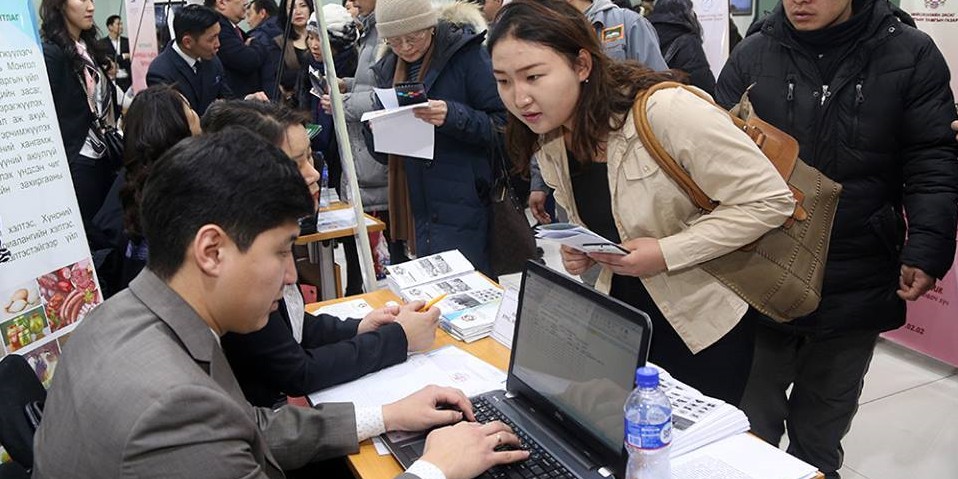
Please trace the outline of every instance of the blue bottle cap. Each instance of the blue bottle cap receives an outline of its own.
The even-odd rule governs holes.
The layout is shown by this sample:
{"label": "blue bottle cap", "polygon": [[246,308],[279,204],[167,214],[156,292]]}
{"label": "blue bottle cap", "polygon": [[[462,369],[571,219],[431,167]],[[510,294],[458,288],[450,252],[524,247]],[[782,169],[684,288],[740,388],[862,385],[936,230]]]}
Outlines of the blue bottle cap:
{"label": "blue bottle cap", "polygon": [[644,388],[656,388],[659,384],[659,373],[658,369],[651,367],[642,367],[637,369],[635,377],[635,381],[638,386]]}

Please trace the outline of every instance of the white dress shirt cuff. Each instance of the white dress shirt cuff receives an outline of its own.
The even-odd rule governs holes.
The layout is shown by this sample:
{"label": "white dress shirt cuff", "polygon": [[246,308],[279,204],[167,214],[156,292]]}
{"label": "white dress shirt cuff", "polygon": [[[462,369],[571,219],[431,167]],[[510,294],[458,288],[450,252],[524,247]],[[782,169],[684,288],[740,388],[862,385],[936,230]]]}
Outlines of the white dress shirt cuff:
{"label": "white dress shirt cuff", "polygon": [[417,476],[421,479],[446,479],[446,477],[442,471],[436,466],[429,462],[420,459],[413,463],[406,472]]}
{"label": "white dress shirt cuff", "polygon": [[383,418],[382,407],[356,407],[356,424],[358,441],[361,442],[372,437],[380,435],[386,431]]}

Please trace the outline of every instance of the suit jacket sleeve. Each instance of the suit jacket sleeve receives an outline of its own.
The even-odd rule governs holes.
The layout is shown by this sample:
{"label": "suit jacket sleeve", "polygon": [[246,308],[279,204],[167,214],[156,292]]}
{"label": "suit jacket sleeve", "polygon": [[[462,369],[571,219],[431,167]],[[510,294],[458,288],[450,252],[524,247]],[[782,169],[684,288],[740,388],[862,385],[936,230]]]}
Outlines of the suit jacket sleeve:
{"label": "suit jacket sleeve", "polygon": [[248,74],[258,72],[263,62],[263,49],[256,46],[247,45],[235,32],[229,21],[220,20],[221,32],[219,36],[220,44],[220,48],[216,54],[223,64],[228,67],[232,71]]}
{"label": "suit jacket sleeve", "polygon": [[297,468],[310,461],[333,457],[358,451],[354,410],[352,404],[329,404],[317,409],[286,407],[276,411],[257,409],[252,411],[230,398],[222,391],[199,385],[182,385],[166,392],[150,404],[144,404],[142,413],[130,433],[123,451],[123,471],[117,471],[117,477],[144,478],[191,477],[201,470],[204,478],[267,478],[265,473],[253,454],[254,428],[260,427],[277,462],[284,468]]}
{"label": "suit jacket sleeve", "polygon": [[386,325],[376,331],[356,336],[358,320],[341,321],[331,316],[317,317],[307,314],[304,320],[302,344],[297,343],[283,317],[279,312],[271,314],[265,328],[249,334],[227,334],[222,339],[222,345],[237,376],[247,389],[254,383],[263,384],[274,391],[294,396],[302,396],[333,385],[350,381],[368,373],[404,361],[408,345],[402,327],[397,324]]}

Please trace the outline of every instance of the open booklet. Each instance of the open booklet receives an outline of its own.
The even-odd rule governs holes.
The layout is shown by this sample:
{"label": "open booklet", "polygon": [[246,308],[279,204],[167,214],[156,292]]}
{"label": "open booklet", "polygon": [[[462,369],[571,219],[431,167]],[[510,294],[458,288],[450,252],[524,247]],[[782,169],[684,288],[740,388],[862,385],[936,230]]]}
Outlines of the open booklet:
{"label": "open booklet", "polygon": [[481,274],[475,271],[473,265],[457,250],[451,250],[400,264],[387,267],[387,285],[406,302],[417,300],[428,301],[444,294],[447,295],[436,305],[443,314],[439,325],[457,339],[470,342],[483,338],[491,333],[502,296],[502,289]]}
{"label": "open booklet", "polygon": [[536,227],[536,238],[544,241],[558,243],[586,253],[605,253],[625,255],[630,254],[628,250],[613,242],[584,227],[570,223],[553,223]]}

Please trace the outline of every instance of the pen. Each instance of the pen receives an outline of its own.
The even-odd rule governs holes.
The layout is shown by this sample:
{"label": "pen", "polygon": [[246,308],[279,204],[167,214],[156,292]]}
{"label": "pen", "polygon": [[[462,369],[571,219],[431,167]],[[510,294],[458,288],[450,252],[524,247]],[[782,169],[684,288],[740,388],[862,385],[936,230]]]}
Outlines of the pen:
{"label": "pen", "polygon": [[423,312],[427,311],[443,299],[448,295],[448,293],[444,293],[432,299],[421,308],[418,312]]}

